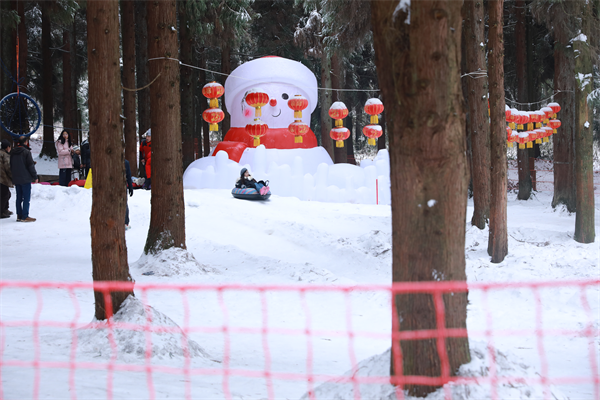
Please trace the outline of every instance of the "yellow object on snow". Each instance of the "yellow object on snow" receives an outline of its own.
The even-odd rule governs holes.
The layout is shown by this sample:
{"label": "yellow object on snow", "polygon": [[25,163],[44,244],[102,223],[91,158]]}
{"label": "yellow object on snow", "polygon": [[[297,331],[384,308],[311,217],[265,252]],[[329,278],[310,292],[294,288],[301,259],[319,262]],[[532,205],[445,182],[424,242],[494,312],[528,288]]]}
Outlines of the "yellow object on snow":
{"label": "yellow object on snow", "polygon": [[86,181],[83,188],[88,189],[92,188],[92,172],[91,167],[90,169],[87,176]]}

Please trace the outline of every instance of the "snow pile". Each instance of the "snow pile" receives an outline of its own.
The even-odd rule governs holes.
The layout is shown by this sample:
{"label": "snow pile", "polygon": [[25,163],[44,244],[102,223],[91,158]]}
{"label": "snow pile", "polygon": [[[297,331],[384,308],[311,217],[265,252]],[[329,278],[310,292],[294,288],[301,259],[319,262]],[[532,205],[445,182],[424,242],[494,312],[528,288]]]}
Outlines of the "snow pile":
{"label": "snow pile", "polygon": [[321,147],[309,149],[267,149],[261,145],[256,148],[249,148],[244,151],[239,163],[229,160],[227,153],[220,151],[213,157],[207,157],[197,160],[188,167],[183,176],[184,189],[229,189],[233,187],[242,167],[248,168],[256,180],[268,180],[273,194],[285,197],[296,197],[302,200],[341,203],[378,204],[391,204],[389,172],[390,173],[388,150],[380,150],[374,160],[363,160],[360,166],[348,164],[334,164],[326,151]]}
{"label": "snow pile", "polygon": [[166,277],[181,276],[187,276],[199,274],[217,273],[216,269],[199,263],[195,258],[193,254],[184,249],[173,247],[166,250],[161,251],[156,254],[143,254],[139,260],[131,265],[131,268],[139,270],[142,274]]}
{"label": "snow pile", "polygon": [[[470,341],[471,362],[460,367],[458,375],[462,377],[490,377],[490,364],[488,348],[486,342]],[[495,350],[496,374],[500,377],[519,377],[527,379],[539,379],[536,371],[514,355]],[[389,349],[383,353],[369,358],[359,363],[356,368],[345,373],[344,378],[355,377],[389,378],[391,354]],[[519,382],[498,383],[496,388],[497,392],[496,399],[520,399],[524,400],[545,398],[543,389],[538,385],[531,385],[519,380]],[[313,393],[316,400],[343,400],[355,398],[353,383],[341,382],[337,379],[324,383],[316,388]],[[448,383],[452,399],[459,400],[479,400],[492,398],[492,389],[490,384],[472,384]],[[395,387],[388,383],[381,384],[359,384],[359,398],[366,400],[394,400],[398,398]],[[445,389],[441,388],[425,397],[429,400],[445,400]],[[551,387],[551,398],[559,400],[568,399],[558,389]],[[301,399],[307,400],[312,398],[308,392]],[[415,398],[404,393],[405,399],[410,400]]]}
{"label": "snow pile", "polygon": [[[138,331],[132,327],[122,328],[114,328],[112,333],[116,347],[115,351],[118,359],[125,362],[132,362],[145,359],[147,344],[151,339],[151,347],[152,357],[160,360],[187,357],[194,358],[198,357],[208,359],[213,359],[203,348],[194,341],[189,339],[174,321],[160,312],[149,306],[145,306],[135,297],[129,296],[111,320],[115,324],[139,325]],[[78,331],[78,348],[81,353],[107,359],[113,357],[113,350],[110,342],[108,325],[106,321],[100,321],[94,320],[90,325]],[[144,327],[155,330],[148,338],[147,333],[143,331]],[[175,332],[165,332],[165,330],[172,330]]]}

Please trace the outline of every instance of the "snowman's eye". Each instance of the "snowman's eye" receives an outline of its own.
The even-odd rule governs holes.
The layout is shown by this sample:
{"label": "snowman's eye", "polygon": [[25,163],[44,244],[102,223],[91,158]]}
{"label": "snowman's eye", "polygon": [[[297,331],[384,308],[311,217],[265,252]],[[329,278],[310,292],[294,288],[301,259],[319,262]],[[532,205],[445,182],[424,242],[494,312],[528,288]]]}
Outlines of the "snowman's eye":
{"label": "snowman's eye", "polygon": [[283,99],[286,100],[290,97],[288,95],[287,93],[283,93],[282,96]]}

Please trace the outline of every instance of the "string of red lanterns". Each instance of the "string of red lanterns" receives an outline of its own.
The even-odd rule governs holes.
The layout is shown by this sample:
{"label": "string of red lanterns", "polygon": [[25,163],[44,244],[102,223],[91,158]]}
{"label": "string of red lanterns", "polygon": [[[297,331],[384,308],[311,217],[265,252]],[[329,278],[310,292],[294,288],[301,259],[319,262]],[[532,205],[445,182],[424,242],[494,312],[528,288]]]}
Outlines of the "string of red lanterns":
{"label": "string of red lanterns", "polygon": [[512,147],[514,143],[518,143],[520,149],[528,148],[532,148],[534,142],[538,144],[549,141],[549,137],[554,133],[558,133],[556,129],[561,126],[560,120],[556,119],[556,114],[560,111],[561,107],[558,103],[549,103],[547,106],[535,111],[520,111],[514,108],[505,107],[505,119],[508,124],[507,131],[507,143],[508,147]]}

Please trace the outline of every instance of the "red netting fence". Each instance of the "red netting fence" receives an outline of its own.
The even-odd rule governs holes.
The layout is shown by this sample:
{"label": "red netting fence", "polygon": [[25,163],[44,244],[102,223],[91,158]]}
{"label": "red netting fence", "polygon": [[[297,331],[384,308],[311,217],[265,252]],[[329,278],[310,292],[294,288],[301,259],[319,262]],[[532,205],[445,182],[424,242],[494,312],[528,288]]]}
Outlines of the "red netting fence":
{"label": "red netting fence", "polygon": [[[590,305],[589,294],[594,293],[596,302],[600,280],[564,282],[486,283],[442,282],[399,283],[393,285],[319,286],[208,284],[132,284],[120,282],[81,283],[0,281],[0,292],[4,304],[0,321],[0,398],[17,398],[24,390],[33,399],[52,397],[52,393],[68,393],[69,398],[158,398],[157,385],[177,388],[175,398],[289,398],[280,394],[283,385],[293,383],[307,399],[330,398],[334,386],[319,391],[318,386],[332,380],[341,388],[340,398],[371,398],[369,384],[393,390],[392,398],[403,399],[407,396],[401,389],[404,384],[445,385],[439,398],[454,399],[456,387],[489,387],[489,398],[502,399],[502,386],[539,386],[544,398],[550,399],[553,385],[586,385],[596,400],[600,395],[600,381],[598,367],[598,314]],[[432,296],[436,311],[437,329],[400,332],[393,294],[424,293]],[[441,376],[402,376],[402,356],[398,340],[435,339],[441,366]],[[580,361],[588,372],[579,376],[550,372],[546,340],[550,337],[583,339],[587,344],[587,355]],[[470,340],[479,339],[485,343],[480,374],[451,374],[446,345],[447,338],[468,336]],[[531,336],[534,340],[537,356],[537,374],[523,375],[506,366],[495,344],[504,338],[518,339]],[[110,291],[135,289],[139,308],[130,308],[130,316],[88,323],[93,313],[92,291],[102,292],[109,310],[111,302]],[[481,312],[469,329],[447,329],[443,296],[469,291],[469,302],[478,302]],[[357,349],[378,341],[392,344],[396,377],[389,377],[389,356],[380,372],[360,362]],[[532,308],[532,319],[515,322],[514,327],[500,326],[496,321],[507,293],[511,291]],[[353,309],[366,298],[379,299],[389,318],[391,331],[374,330],[372,323],[360,323]],[[570,300],[581,313],[578,323],[554,324],[543,305],[568,290]],[[332,355],[329,360],[346,361],[348,374],[322,361],[322,340],[335,340],[342,344],[335,349],[341,356]],[[180,315],[179,325],[148,308],[167,303],[164,296],[177,299],[167,312]],[[211,356],[195,342],[210,337],[220,357]],[[239,362],[236,351],[253,353],[256,362]],[[54,304],[57,293],[62,293],[71,303]],[[64,356],[48,356],[46,352],[59,352],[62,337]],[[121,383],[120,378],[123,373],[134,373],[136,377]],[[156,356],[168,346],[171,358]],[[217,318],[202,317],[210,309]],[[143,343],[135,349],[136,333]],[[287,363],[294,354],[304,354],[300,358]],[[246,316],[246,308],[256,311]],[[239,339],[251,336],[257,340]],[[51,371],[63,371],[60,376]]]}

